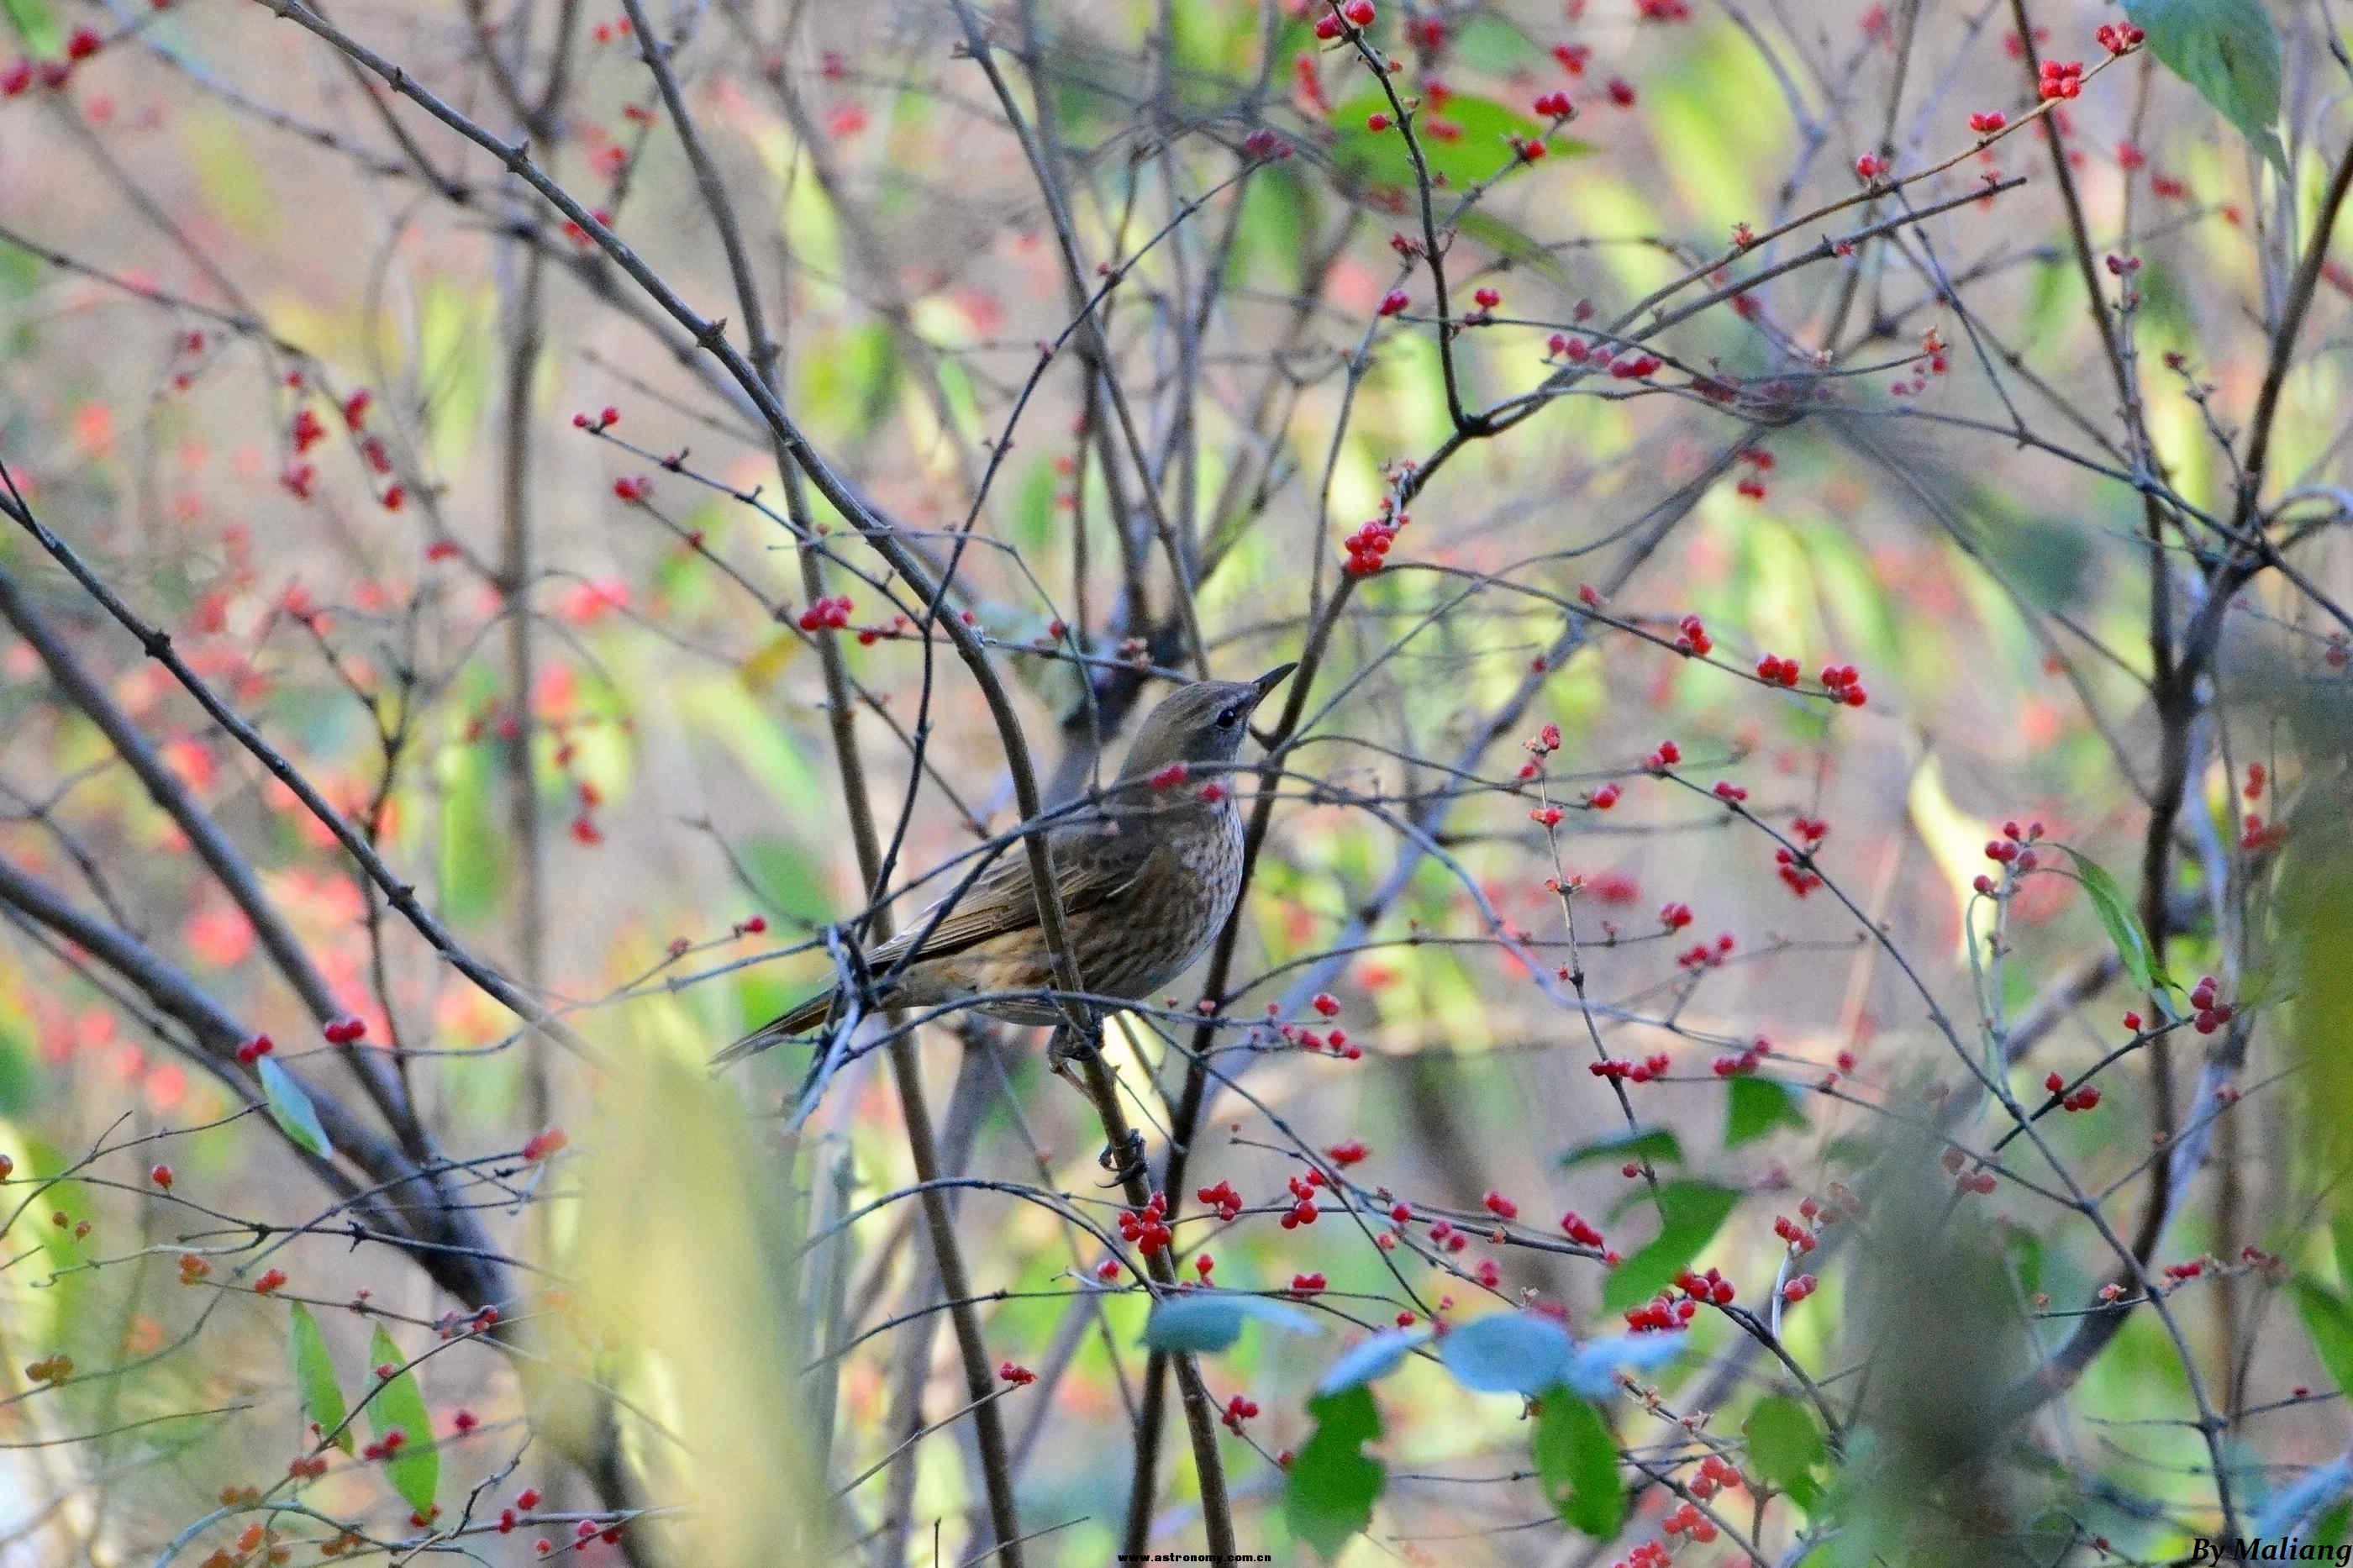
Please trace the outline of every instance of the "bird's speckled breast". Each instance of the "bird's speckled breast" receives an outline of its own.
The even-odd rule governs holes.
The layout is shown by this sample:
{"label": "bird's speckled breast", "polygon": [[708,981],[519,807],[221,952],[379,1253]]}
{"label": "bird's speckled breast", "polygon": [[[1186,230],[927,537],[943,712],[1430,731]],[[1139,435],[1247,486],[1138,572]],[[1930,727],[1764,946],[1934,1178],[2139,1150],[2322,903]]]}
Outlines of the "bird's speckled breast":
{"label": "bird's speckled breast", "polygon": [[1239,811],[1229,799],[1196,820],[1172,826],[1163,844],[1176,862],[1176,876],[1141,876],[1122,900],[1116,918],[1106,909],[1089,921],[1078,942],[1081,975],[1090,991],[1149,1001],[1206,953],[1230,911],[1239,890],[1243,852],[1243,826]]}

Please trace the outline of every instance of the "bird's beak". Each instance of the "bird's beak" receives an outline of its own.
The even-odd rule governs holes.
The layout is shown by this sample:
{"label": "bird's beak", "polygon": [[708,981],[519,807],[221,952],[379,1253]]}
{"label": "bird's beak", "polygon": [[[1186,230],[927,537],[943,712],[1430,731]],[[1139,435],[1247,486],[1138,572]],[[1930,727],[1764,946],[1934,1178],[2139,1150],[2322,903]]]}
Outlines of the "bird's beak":
{"label": "bird's beak", "polygon": [[1299,667],[1294,660],[1281,665],[1257,678],[1250,683],[1255,694],[1256,700],[1261,702],[1287,678]]}

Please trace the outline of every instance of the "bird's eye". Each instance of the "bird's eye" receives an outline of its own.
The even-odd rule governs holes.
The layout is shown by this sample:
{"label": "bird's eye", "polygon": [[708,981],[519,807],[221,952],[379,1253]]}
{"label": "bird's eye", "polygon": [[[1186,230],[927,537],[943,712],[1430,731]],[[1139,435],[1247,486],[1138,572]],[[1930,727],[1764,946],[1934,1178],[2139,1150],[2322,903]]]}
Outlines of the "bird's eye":
{"label": "bird's eye", "polygon": [[1243,711],[1240,704],[1228,705],[1217,714],[1215,721],[1219,728],[1230,728],[1240,721]]}

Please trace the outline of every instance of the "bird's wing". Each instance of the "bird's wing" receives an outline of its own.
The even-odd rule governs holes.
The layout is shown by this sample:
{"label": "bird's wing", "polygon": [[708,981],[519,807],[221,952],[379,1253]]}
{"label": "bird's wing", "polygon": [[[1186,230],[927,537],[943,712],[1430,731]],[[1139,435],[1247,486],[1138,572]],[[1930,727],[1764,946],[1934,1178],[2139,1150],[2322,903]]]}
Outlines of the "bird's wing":
{"label": "bird's wing", "polygon": [[[1033,893],[1028,847],[1017,841],[971,886],[923,940],[917,957],[926,961],[954,955],[994,938],[1036,928],[1042,923]],[[1149,857],[1150,847],[1130,837],[1133,853],[1119,852],[1127,846],[1096,827],[1083,826],[1054,833],[1055,869],[1066,914],[1078,914],[1115,898],[1134,881]],[[934,903],[912,921],[907,931],[871,955],[870,965],[880,972],[901,959],[912,940],[923,933],[939,904]]]}

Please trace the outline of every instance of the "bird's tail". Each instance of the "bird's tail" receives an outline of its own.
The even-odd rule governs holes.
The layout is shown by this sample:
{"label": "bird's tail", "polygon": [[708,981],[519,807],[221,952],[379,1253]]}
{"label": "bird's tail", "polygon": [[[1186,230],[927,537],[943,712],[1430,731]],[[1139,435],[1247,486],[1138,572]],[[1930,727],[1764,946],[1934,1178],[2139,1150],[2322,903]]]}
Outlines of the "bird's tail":
{"label": "bird's tail", "polygon": [[715,1069],[771,1047],[823,1025],[834,1011],[838,991],[821,992],[759,1028],[736,1040],[712,1058],[711,1066]]}

